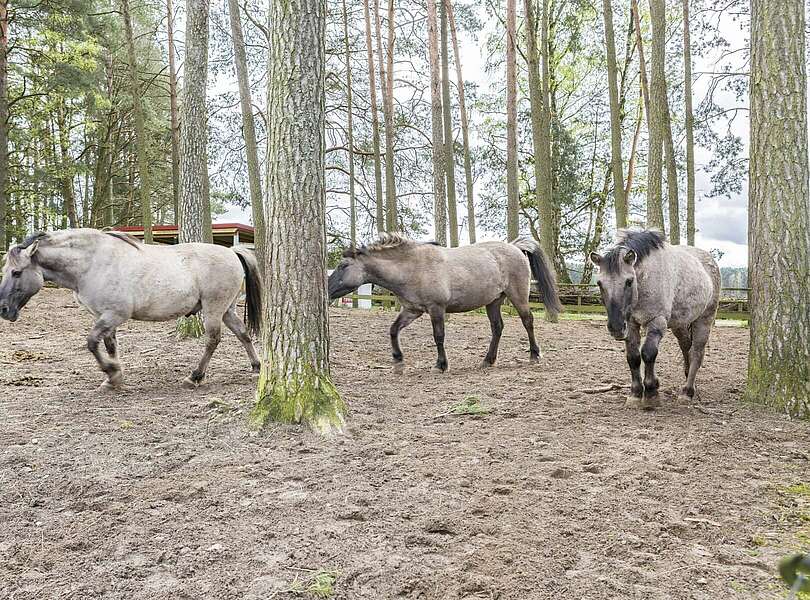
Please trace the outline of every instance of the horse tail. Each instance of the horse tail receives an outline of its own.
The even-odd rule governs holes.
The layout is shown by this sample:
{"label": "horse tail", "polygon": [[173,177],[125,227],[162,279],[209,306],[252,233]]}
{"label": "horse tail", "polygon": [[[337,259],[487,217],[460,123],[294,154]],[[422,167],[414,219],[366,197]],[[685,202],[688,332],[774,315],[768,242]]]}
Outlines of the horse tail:
{"label": "horse tail", "polygon": [[533,278],[537,281],[539,291],[546,309],[554,317],[562,311],[562,306],[559,298],[555,272],[549,262],[548,258],[540,246],[536,241],[524,238],[518,238],[511,243],[524,252],[528,260]]}
{"label": "horse tail", "polygon": [[260,334],[262,322],[262,281],[258,263],[253,252],[243,248],[232,248],[242,264],[245,276],[246,299],[244,320],[248,331],[257,338]]}

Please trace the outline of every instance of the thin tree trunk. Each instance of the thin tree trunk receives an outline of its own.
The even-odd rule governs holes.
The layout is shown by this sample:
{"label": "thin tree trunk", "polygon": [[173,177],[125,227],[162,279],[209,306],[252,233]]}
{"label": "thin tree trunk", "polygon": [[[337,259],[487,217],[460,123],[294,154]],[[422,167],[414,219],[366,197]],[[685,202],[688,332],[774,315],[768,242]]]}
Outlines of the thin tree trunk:
{"label": "thin tree trunk", "polygon": [[663,121],[662,95],[666,95],[664,79],[665,41],[665,26],[664,17],[659,7],[660,0],[651,0],[650,4],[652,27],[651,78],[649,89],[649,97],[645,105],[648,112],[649,144],[647,178],[647,225],[664,231],[662,187],[664,130]]}
{"label": "thin tree trunk", "polygon": [[665,94],[665,101],[664,110],[662,114],[664,121],[664,157],[667,176],[667,191],[669,222],[669,235],[671,244],[680,244],[680,221],[679,198],[678,181],[675,152],[672,133],[670,112],[668,106],[668,101]]}
{"label": "thin tree trunk", "polygon": [[455,180],[455,165],[450,88],[449,65],[448,16],[445,0],[440,0],[441,41],[441,66],[443,115],[446,182],[449,229],[449,241],[451,247],[457,247],[459,243],[459,237]]}
{"label": "thin tree trunk", "polygon": [[427,0],[428,45],[431,81],[432,150],[433,166],[434,208],[434,230],[436,242],[443,246],[447,246],[447,210],[445,184],[444,161],[445,153],[443,145],[443,124],[438,40],[436,7],[435,0]]}
{"label": "thin tree trunk", "polygon": [[622,159],[622,142],[621,119],[619,104],[619,92],[617,80],[617,68],[611,0],[603,0],[603,13],[605,28],[605,37],[607,64],[610,110],[611,136],[611,159],[613,182],[615,216],[617,227],[622,228],[627,227],[627,202],[624,192],[624,179]]}
{"label": "thin tree trunk", "polygon": [[259,261],[263,265],[265,231],[264,214],[262,199],[260,169],[248,70],[244,38],[242,27],[240,10],[237,0],[228,0],[229,14],[240,100],[247,166],[252,217],[255,232],[254,237],[256,254]]}
{"label": "thin tree trunk", "polygon": [[468,220],[469,243],[473,245],[476,241],[476,233],[472,170],[469,142],[469,127],[466,107],[464,85],[455,21],[452,5],[452,0],[444,0],[448,16],[458,82],[459,106],[461,122],[466,193]]}
{"label": "thin tree trunk", "polygon": [[356,224],[355,176],[354,147],[353,122],[353,97],[351,67],[351,50],[349,42],[348,23],[348,16],[346,4],[346,0],[342,0],[345,57],[347,101],[347,134],[349,181],[350,236],[351,247],[357,247]]}
{"label": "thin tree trunk", "polygon": [[135,128],[135,141],[137,148],[139,179],[139,192],[145,243],[149,244],[153,243],[152,230],[152,212],[150,192],[150,180],[145,127],[145,119],[143,110],[139,76],[136,59],[136,52],[129,4],[129,0],[121,0],[121,4],[127,48],[128,62],[133,108],[133,116]]}
{"label": "thin tree trunk", "polygon": [[803,0],[751,0],[751,32],[749,218],[749,272],[751,312],[747,396],[751,401],[769,406],[797,417],[810,418],[810,190],[808,186],[807,81],[805,58],[805,9]]}
{"label": "thin tree trunk", "polygon": [[177,73],[175,62],[174,23],[174,14],[172,0],[167,0],[167,22],[169,70],[170,116],[171,138],[172,182],[172,192],[174,219],[174,223],[179,226],[180,165],[179,151],[180,145],[180,130],[178,112]]}
{"label": "thin tree trunk", "polygon": [[695,246],[695,170],[694,147],[694,118],[692,102],[692,66],[689,15],[689,0],[683,0],[684,42],[684,85],[685,107],[686,154],[687,200],[687,245]]}
{"label": "thin tree trunk", "polygon": [[[364,9],[367,56],[372,126],[372,137],[375,183],[376,230],[382,233],[385,229],[382,181],[382,172],[380,152],[380,139],[378,109],[371,27],[369,0],[364,0]],[[375,10],[377,10],[377,5],[375,1]]]}
{"label": "thin tree trunk", "polygon": [[394,159],[393,84],[393,60],[394,26],[393,0],[389,0],[388,9],[388,44],[385,62],[383,61],[382,28],[379,7],[379,0],[375,0],[375,12],[380,81],[382,92],[383,111],[385,123],[385,149],[386,229],[395,232],[398,228],[398,220],[394,174]]}
{"label": "thin tree trunk", "polygon": [[634,178],[638,143],[640,136],[643,113],[643,98],[640,91],[639,98],[637,116],[631,148],[626,182],[624,190],[625,192],[625,198],[629,199]]}
{"label": "thin tree trunk", "polygon": [[264,199],[267,218],[266,273],[264,300],[263,361],[252,420],[258,427],[269,421],[306,424],[318,432],[326,434],[342,430],[346,407],[331,380],[329,365],[329,339],[325,263],[326,257],[325,180],[324,176],[326,37],[326,0],[288,0],[271,4],[268,88],[268,164]]}
{"label": "thin tree trunk", "polygon": [[71,160],[69,153],[70,140],[69,125],[67,121],[66,108],[64,99],[60,98],[57,107],[57,126],[59,137],[60,161],[62,174],[60,178],[64,203],[65,213],[70,227],[74,228],[78,227],[75,194],[73,183],[72,169],[70,167]]}
{"label": "thin tree trunk", "polygon": [[9,116],[8,97],[8,29],[9,25],[7,0],[0,0],[0,252],[4,252],[8,248],[9,242],[6,225],[9,201],[8,190],[8,164],[9,152],[8,129]]}
{"label": "thin tree trunk", "polygon": [[186,20],[186,57],[184,67],[184,83],[182,92],[180,145],[181,187],[179,210],[180,219],[179,232],[180,242],[204,242],[213,243],[209,192],[207,143],[208,139],[206,92],[208,66],[208,19],[209,9],[208,0],[188,0]]}
{"label": "thin tree trunk", "polygon": [[[541,180],[537,183],[541,194],[546,200],[540,207],[543,213],[542,221],[546,226],[540,228],[540,243],[547,256],[553,261],[562,263],[562,257],[558,256],[559,226],[559,210],[554,195],[553,172],[552,137],[551,60],[549,8],[549,0],[541,0],[540,41],[540,53],[542,60],[541,83],[540,123],[540,149],[538,155],[541,167]],[[567,270],[558,268],[558,274],[564,281],[568,279]],[[559,261],[554,260],[559,257]]]}
{"label": "thin tree trunk", "polygon": [[506,105],[507,149],[506,175],[507,189],[507,210],[506,219],[508,240],[515,240],[519,235],[519,206],[517,136],[517,93],[516,70],[516,13],[515,0],[507,0],[506,19]]}

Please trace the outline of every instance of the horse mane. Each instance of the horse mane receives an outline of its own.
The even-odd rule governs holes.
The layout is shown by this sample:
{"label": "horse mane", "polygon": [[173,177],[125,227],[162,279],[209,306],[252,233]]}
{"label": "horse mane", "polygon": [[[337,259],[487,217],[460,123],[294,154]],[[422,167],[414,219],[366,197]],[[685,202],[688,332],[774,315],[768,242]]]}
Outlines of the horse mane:
{"label": "horse mane", "polygon": [[423,245],[441,245],[434,241],[424,242],[415,241],[409,238],[400,233],[394,232],[384,232],[379,234],[378,238],[374,241],[359,248],[348,248],[343,253],[343,258],[352,258],[360,254],[367,254],[401,248],[408,248]]}
{"label": "horse mane", "polygon": [[663,249],[666,241],[664,234],[657,230],[650,229],[642,230],[620,229],[617,235],[617,245],[606,252],[600,264],[600,268],[604,268],[608,272],[616,274],[621,271],[622,252],[631,250],[637,255],[637,264],[656,250]]}
{"label": "horse mane", "polygon": [[142,242],[134,237],[124,232],[110,230],[103,232],[108,235],[121,240],[129,244],[137,249],[137,250],[141,250]]}
{"label": "horse mane", "polygon": [[28,248],[36,242],[46,237],[48,233],[42,232],[36,232],[29,235],[19,244],[11,248],[8,252],[7,259],[12,260],[18,257],[22,251]]}

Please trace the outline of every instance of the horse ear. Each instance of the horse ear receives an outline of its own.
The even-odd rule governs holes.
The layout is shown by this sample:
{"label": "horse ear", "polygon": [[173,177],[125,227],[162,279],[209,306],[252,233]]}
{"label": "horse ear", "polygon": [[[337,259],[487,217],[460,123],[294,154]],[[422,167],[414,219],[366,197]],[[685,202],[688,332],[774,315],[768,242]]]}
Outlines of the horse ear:
{"label": "horse ear", "polygon": [[590,260],[594,265],[599,266],[602,260],[602,256],[595,252],[591,252],[589,256]]}
{"label": "horse ear", "polygon": [[624,256],[624,262],[631,266],[635,266],[637,259],[637,255],[635,251],[631,249],[626,252]]}

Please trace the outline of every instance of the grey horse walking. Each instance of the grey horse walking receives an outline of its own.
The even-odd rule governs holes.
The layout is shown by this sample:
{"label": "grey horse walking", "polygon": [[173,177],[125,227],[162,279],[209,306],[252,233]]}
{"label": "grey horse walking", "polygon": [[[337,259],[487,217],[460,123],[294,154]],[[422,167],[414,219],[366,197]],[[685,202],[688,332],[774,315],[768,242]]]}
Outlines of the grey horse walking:
{"label": "grey horse walking", "polygon": [[[701,365],[718,306],[720,289],[720,271],[709,252],[693,247],[668,244],[661,232],[650,230],[619,230],[617,245],[602,256],[592,252],[589,259],[599,267],[598,284],[608,317],[608,329],[615,339],[625,341],[627,361],[631,371],[632,381],[628,405],[652,408],[658,404],[659,381],[655,374],[655,364],[659,344],[667,329],[671,329],[678,340],[683,356],[686,381],[679,397],[690,400],[696,396],[695,377]],[[646,328],[646,338],[640,350],[641,328]],[[640,371],[642,359],[645,365],[643,384]]]}
{"label": "grey horse walking", "polygon": [[[197,367],[183,382],[185,387],[194,388],[203,380],[210,359],[220,341],[222,322],[235,334],[246,350],[254,373],[259,370],[260,364],[249,333],[258,334],[261,324],[261,281],[257,262],[251,250],[196,243],[168,246],[146,245],[122,232],[76,229],[31,235],[9,251],[0,285],[0,317],[13,322],[17,320],[20,311],[48,280],[72,290],[78,302],[97,319],[87,338],[87,346],[106,376],[101,389],[113,390],[122,386],[123,377],[117,351],[116,328],[128,320],[165,321],[202,312],[206,336],[205,350]],[[247,328],[236,312],[236,303],[244,280],[246,290]],[[107,358],[98,350],[102,339],[107,351]]]}
{"label": "grey horse walking", "polygon": [[535,277],[547,311],[556,315],[561,309],[554,272],[538,244],[532,240],[518,239],[511,243],[491,241],[455,248],[447,248],[431,243],[420,243],[393,233],[384,233],[373,244],[347,250],[328,282],[330,300],[346,295],[365,283],[372,283],[393,291],[403,308],[389,330],[395,371],[400,372],[405,368],[399,341],[400,331],[426,312],[430,315],[438,357],[434,369],[443,373],[448,367],[444,346],[446,313],[466,312],[485,305],[490,322],[492,338],[482,366],[489,367],[495,363],[503,325],[500,309],[505,299],[509,299],[518,312],[529,337],[530,360],[535,363],[541,355],[534,333],[533,318],[529,305],[530,275]]}

